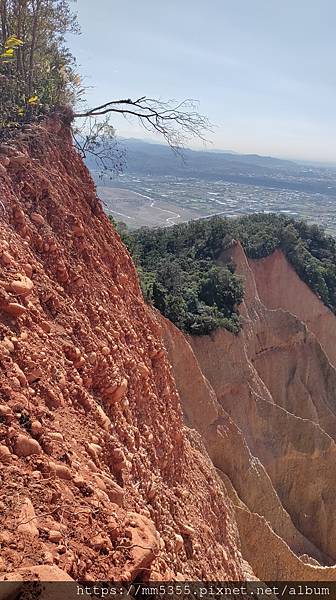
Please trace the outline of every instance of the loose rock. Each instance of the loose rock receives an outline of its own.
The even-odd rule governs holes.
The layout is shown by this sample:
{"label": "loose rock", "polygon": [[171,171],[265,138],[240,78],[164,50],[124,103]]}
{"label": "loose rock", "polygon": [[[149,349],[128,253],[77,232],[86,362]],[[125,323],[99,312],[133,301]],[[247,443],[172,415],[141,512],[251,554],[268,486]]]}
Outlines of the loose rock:
{"label": "loose rock", "polygon": [[20,457],[26,457],[32,455],[37,455],[42,454],[42,450],[40,444],[34,439],[21,434],[15,439],[14,450],[15,454]]}
{"label": "loose rock", "polygon": [[3,445],[0,445],[0,463],[4,464],[8,464],[11,460],[11,453],[7,446]]}
{"label": "loose rock", "polygon": [[33,504],[29,498],[25,498],[23,503],[21,507],[19,518],[19,523],[17,528],[19,532],[32,537],[39,537],[39,531],[37,525],[37,519],[34,508]]}

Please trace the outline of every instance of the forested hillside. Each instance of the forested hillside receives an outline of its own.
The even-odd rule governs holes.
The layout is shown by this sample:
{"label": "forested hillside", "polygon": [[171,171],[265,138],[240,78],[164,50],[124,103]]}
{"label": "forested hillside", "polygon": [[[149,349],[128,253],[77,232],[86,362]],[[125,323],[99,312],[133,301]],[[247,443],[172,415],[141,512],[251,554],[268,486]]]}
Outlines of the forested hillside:
{"label": "forested hillside", "polygon": [[267,214],[255,214],[232,220],[216,217],[210,219],[193,221],[172,227],[155,229],[143,228],[131,233],[119,226],[121,234],[137,265],[145,298],[181,329],[189,333],[198,335],[207,334],[219,327],[223,327],[237,334],[241,326],[238,307],[243,297],[243,282],[235,273],[235,266],[229,263],[225,266],[216,264],[216,260],[224,249],[239,240],[250,258],[266,257],[277,248],[281,248],[298,274],[332,311],[336,313],[336,243],[334,238],[325,234],[317,225],[309,225],[303,221],[296,221],[283,215]]}
{"label": "forested hillside", "polygon": [[234,265],[219,266],[214,263],[222,250],[233,242],[227,220],[213,219],[208,221],[193,221],[173,227],[152,229],[146,228],[140,229],[133,233],[122,231],[122,236],[133,256],[138,268],[145,298],[181,329],[192,334],[207,334],[219,327],[224,327],[235,333],[239,331],[239,316],[236,308],[243,298],[243,287],[241,279],[234,274]]}

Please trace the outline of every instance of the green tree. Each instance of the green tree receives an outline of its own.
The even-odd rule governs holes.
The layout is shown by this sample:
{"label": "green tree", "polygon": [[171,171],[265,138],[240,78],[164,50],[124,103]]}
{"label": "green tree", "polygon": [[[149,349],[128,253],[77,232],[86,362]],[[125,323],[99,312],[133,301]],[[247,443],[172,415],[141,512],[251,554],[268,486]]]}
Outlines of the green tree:
{"label": "green tree", "polygon": [[216,306],[224,316],[229,316],[233,313],[235,306],[241,302],[243,298],[243,287],[242,283],[238,277],[232,275],[228,268],[226,269],[213,266],[208,272],[200,285],[199,296],[202,301],[209,306],[217,305]]}
{"label": "green tree", "polygon": [[75,61],[65,43],[65,35],[69,32],[79,32],[76,17],[71,11],[69,2],[65,0],[0,0],[0,43],[2,50],[0,57],[0,137],[4,137],[20,125],[48,112],[59,105],[73,104],[81,93],[81,83],[75,68]]}

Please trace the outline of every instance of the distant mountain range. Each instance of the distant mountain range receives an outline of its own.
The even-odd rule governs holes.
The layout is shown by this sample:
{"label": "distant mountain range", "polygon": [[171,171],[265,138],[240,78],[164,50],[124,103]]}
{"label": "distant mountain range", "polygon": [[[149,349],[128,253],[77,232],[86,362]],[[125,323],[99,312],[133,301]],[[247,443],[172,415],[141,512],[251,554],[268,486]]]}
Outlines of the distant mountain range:
{"label": "distant mountain range", "polygon": [[[271,157],[266,157],[255,154],[240,154],[233,152],[213,150],[198,150],[184,149],[180,155],[175,152],[167,145],[159,144],[134,138],[126,139],[120,138],[120,145],[126,150],[126,158],[127,172],[140,174],[173,175],[185,177],[191,176],[214,177],[222,177],[225,171],[251,172],[252,167],[255,175],[259,172],[265,174],[265,169],[291,169],[295,170],[299,167],[295,162]],[[88,156],[87,165],[94,170],[95,166],[94,160]]]}
{"label": "distant mountain range", "polygon": [[251,167],[255,167],[256,172],[265,173],[265,169],[297,169],[298,165],[292,161],[254,154],[240,154],[232,152],[212,150],[198,150],[184,149],[181,156],[176,154],[166,145],[149,142],[138,139],[121,139],[120,142],[126,151],[127,171],[145,174],[169,174],[185,176],[200,176],[205,177],[222,176],[224,170],[232,170],[251,171]]}
{"label": "distant mountain range", "polygon": [[[336,171],[330,168],[318,166],[310,166],[293,161],[254,154],[236,154],[232,152],[184,150],[181,156],[173,152],[168,146],[132,138],[130,139],[120,139],[120,143],[126,152],[126,162],[125,173],[140,176],[171,176],[185,179],[192,178],[203,180],[219,180],[233,183],[300,191],[311,193],[323,193],[333,196],[336,192]],[[94,176],[97,168],[93,159],[89,156],[86,163],[92,171]]]}

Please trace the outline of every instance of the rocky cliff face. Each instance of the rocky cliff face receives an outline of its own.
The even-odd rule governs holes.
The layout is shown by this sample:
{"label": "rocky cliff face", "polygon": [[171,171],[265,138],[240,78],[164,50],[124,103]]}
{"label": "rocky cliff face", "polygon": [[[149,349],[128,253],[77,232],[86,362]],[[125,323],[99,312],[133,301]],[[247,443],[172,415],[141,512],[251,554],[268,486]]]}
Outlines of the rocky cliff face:
{"label": "rocky cliff face", "polygon": [[[14,145],[0,148],[0,381],[1,545],[0,574],[13,573],[26,577],[42,568],[61,569],[61,577],[108,580],[181,579],[244,579],[247,567],[241,555],[236,517],[226,486],[210,460],[199,436],[183,427],[180,401],[155,314],[143,303],[132,261],[104,214],[88,172],[72,147],[68,130],[58,120],[27,130]],[[212,401],[214,421],[218,410],[218,398],[206,382],[207,390],[206,406]],[[277,496],[272,492],[280,512],[284,511]],[[271,491],[270,479],[258,464]],[[251,460],[247,446],[244,465]],[[205,379],[195,363],[202,385]],[[202,407],[195,408],[202,421]],[[323,437],[324,451],[331,452]],[[331,541],[324,544],[331,554]],[[241,436],[236,426],[234,435]]]}
{"label": "rocky cliff face", "polygon": [[336,347],[334,343],[336,332],[336,321],[335,316],[317,297],[312,291],[298,276],[281,251],[277,249],[273,254],[265,258],[257,260],[249,260],[249,264],[254,275],[260,298],[267,307],[272,309],[281,308],[292,313],[305,323],[310,331],[314,333],[332,364],[336,365]]}
{"label": "rocky cliff face", "polygon": [[245,281],[245,300],[240,310],[245,323],[238,337],[224,331],[197,338],[187,337],[143,303],[134,266],[126,250],[104,214],[88,172],[72,147],[69,131],[57,120],[26,130],[13,146],[0,147],[0,399],[1,531],[0,579],[34,577],[140,581],[148,579],[281,579],[334,580],[336,576],[335,486],[336,476],[336,371],[332,336],[336,319],[297,277],[280,252],[259,262],[247,260],[239,244],[231,248],[231,257]]}
{"label": "rocky cliff face", "polygon": [[[261,302],[259,294],[267,298],[268,277],[263,275],[263,265],[253,264],[254,274],[239,244],[231,250],[231,258],[245,281],[245,301],[241,309],[244,320],[243,331],[236,337],[226,331],[218,331],[210,336],[186,338],[169,323],[163,322],[164,335],[186,415],[186,421],[201,432],[209,454],[227,488],[235,507],[244,557],[251,565],[256,575],[262,579],[334,579],[336,554],[333,514],[335,510],[335,423],[336,407],[335,394],[336,374],[317,338],[302,320],[287,310],[270,310]],[[305,306],[307,287],[297,279],[296,284],[301,304]],[[277,278],[277,287],[288,290],[290,282]],[[316,300],[315,307],[324,312],[324,307]],[[309,315],[308,324],[316,317],[316,312]],[[283,291],[279,298],[287,297]],[[308,301],[314,301],[308,293]]]}

